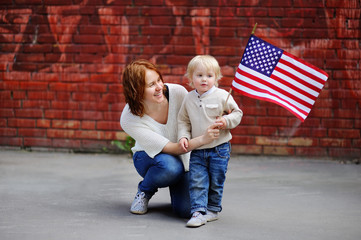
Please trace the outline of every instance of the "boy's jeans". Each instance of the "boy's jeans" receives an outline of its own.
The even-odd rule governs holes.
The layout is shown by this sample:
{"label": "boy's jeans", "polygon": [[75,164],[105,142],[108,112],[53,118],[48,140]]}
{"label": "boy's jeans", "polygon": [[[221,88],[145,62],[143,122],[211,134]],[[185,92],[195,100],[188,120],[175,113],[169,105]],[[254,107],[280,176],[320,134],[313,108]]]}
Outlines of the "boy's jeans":
{"label": "boy's jeans", "polygon": [[144,151],[139,151],[134,154],[133,159],[134,165],[138,173],[143,177],[143,181],[139,182],[138,189],[145,193],[146,198],[150,199],[158,190],[160,188],[169,187],[172,207],[176,214],[182,217],[190,217],[189,181],[189,174],[184,172],[183,164],[180,158],[169,154],[161,153],[152,158],[147,155]]}
{"label": "boy's jeans", "polygon": [[190,161],[190,188],[191,210],[191,214],[197,211],[202,212],[206,212],[207,209],[215,212],[219,212],[222,210],[221,203],[228,162],[230,158],[231,146],[229,142],[227,142],[216,147],[207,149],[195,150],[192,151]]}

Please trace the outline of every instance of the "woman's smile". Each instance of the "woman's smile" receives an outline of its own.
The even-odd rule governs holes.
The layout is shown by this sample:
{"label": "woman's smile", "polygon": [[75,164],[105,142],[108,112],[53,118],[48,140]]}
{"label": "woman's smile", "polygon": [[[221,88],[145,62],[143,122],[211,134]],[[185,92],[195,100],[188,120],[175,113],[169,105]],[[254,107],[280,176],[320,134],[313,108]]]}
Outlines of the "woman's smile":
{"label": "woman's smile", "polygon": [[165,100],[163,92],[164,84],[158,73],[152,70],[147,69],[145,73],[145,84],[144,101],[149,104],[153,103],[161,103]]}

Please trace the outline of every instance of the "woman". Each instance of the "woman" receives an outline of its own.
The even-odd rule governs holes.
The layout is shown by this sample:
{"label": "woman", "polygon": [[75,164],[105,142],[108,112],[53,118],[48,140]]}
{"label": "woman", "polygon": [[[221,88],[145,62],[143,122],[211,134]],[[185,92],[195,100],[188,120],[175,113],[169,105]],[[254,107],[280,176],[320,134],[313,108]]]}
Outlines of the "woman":
{"label": "woman", "polygon": [[[123,130],[137,141],[132,149],[134,165],[137,171],[144,179],[138,185],[138,191],[132,204],[130,211],[135,214],[144,214],[147,212],[149,199],[157,192],[158,188],[169,187],[172,207],[175,212],[182,217],[189,217],[190,213],[190,205],[188,187],[188,182],[189,154],[184,151],[178,142],[177,129],[178,112],[180,108],[184,97],[188,93],[185,88],[176,84],[164,84],[162,76],[158,69],[151,63],[146,60],[137,60],[127,65],[123,73],[123,90],[127,104],[122,112],[120,123]],[[187,149],[188,152],[212,141],[219,135],[218,123],[208,127],[207,131],[201,136],[190,140]]]}

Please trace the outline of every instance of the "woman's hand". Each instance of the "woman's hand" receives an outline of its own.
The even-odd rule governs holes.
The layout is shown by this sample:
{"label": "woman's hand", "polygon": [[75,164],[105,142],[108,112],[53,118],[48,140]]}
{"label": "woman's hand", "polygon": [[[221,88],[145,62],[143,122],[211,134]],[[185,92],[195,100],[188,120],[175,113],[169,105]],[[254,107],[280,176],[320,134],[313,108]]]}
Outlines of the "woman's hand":
{"label": "woman's hand", "polygon": [[189,142],[188,144],[188,139],[186,138],[182,138],[179,140],[179,144],[182,150],[186,153],[188,150]]}
{"label": "woman's hand", "polygon": [[219,137],[220,127],[221,123],[214,123],[207,128],[206,132],[202,135],[198,137],[192,139],[188,141],[187,145],[181,146],[180,142],[175,142],[177,143],[170,142],[166,144],[162,151],[162,152],[177,155],[183,154],[187,152],[189,152],[211,142]]}

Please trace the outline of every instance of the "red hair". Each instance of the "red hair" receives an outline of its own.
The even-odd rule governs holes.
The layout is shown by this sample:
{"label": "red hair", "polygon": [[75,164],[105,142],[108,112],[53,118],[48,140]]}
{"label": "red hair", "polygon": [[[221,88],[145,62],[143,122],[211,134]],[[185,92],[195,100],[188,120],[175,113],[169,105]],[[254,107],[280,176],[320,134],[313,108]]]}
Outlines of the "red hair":
{"label": "red hair", "polygon": [[131,113],[137,116],[144,116],[144,106],[143,102],[145,87],[145,75],[146,69],[152,70],[158,73],[158,74],[163,83],[164,82],[161,74],[154,64],[153,64],[147,60],[143,59],[139,59],[134,61],[127,65],[123,72],[122,78],[123,84],[123,92],[125,97],[126,103],[128,103]]}

